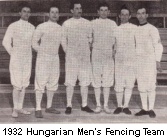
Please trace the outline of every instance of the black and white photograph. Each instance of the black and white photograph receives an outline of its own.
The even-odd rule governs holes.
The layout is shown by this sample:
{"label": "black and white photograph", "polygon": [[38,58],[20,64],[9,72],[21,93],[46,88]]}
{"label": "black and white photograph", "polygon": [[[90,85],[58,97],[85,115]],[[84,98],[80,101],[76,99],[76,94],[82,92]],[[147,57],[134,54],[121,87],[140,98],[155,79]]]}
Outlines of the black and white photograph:
{"label": "black and white photograph", "polygon": [[167,123],[167,0],[0,0],[0,124],[23,124],[27,123],[44,124],[48,123],[57,124],[103,124],[126,123]]}

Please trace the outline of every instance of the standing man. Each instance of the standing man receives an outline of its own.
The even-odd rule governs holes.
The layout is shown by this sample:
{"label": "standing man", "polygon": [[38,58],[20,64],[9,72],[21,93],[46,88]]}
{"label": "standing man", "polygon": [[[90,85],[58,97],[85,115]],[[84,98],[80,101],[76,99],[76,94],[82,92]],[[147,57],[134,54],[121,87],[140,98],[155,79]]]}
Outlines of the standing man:
{"label": "standing man", "polygon": [[[162,47],[160,36],[157,28],[147,22],[148,14],[146,8],[142,7],[139,7],[137,11],[137,18],[139,22],[139,25],[136,34],[136,41],[137,47],[136,45],[137,61],[137,78],[138,88],[140,92],[141,102],[142,100],[142,110],[134,115],[138,116],[147,115],[148,115],[152,118],[155,118],[156,116],[155,112],[153,111],[154,107],[156,92],[155,93],[156,84],[156,80],[157,70],[162,71],[160,63],[162,55],[163,49],[163,45]],[[148,100],[148,105],[147,103]]]}
{"label": "standing man", "polygon": [[87,106],[88,86],[90,85],[91,79],[90,74],[91,74],[90,53],[90,44],[92,39],[91,36],[91,26],[89,21],[81,17],[82,11],[82,7],[80,2],[78,1],[74,1],[71,5],[71,11],[73,15],[73,17],[68,20],[64,22],[63,27],[63,43],[62,43],[64,50],[66,53],[66,75],[65,84],[67,87],[67,107],[65,113],[67,114],[71,114],[72,108],[72,103],[71,103],[74,90],[74,87],[76,83],[76,82],[78,78],[80,82],[79,84],[81,88],[82,103],[81,110],[85,111],[90,113],[94,111]]}
{"label": "standing man", "polygon": [[25,4],[20,6],[22,7],[21,8],[19,13],[21,17],[20,20],[17,21],[9,25],[3,40],[3,45],[9,54],[10,56],[10,64],[9,69],[10,73],[11,83],[13,87],[13,102],[14,106],[13,110],[12,117],[18,117],[18,113],[26,114],[30,114],[31,113],[23,109],[23,105],[26,87],[28,87],[30,79],[31,72],[32,58],[32,52],[31,43],[34,30],[34,26],[28,22],[28,20],[30,16],[31,9],[30,9],[29,5]]}
{"label": "standing man", "polygon": [[93,38],[93,42],[92,47],[93,47],[92,56],[92,81],[93,79],[92,84],[94,88],[97,106],[94,112],[99,114],[102,110],[101,103],[100,104],[101,87],[103,87],[104,101],[104,110],[107,114],[111,113],[110,109],[108,107],[108,102],[110,90],[110,88],[113,84],[114,78],[114,63],[113,54],[114,50],[113,50],[115,42],[114,38],[113,33],[117,26],[115,22],[109,19],[108,18],[109,12],[110,14],[109,5],[104,2],[99,4],[98,9],[99,18],[92,21]]}
{"label": "standing man", "polygon": [[33,47],[37,52],[36,72],[35,79],[36,102],[36,109],[35,114],[36,118],[43,118],[42,112],[41,109],[41,104],[42,96],[45,91],[45,87],[47,90],[47,107],[45,111],[47,113],[51,113],[60,114],[60,112],[51,107],[54,94],[58,88],[58,83],[60,72],[58,51],[60,46],[62,35],[62,31],[61,26],[57,24],[57,22],[59,18],[59,11],[58,7],[54,6],[52,6],[51,8],[50,6],[49,17],[49,21],[44,23],[40,24],[35,31],[33,38]]}
{"label": "standing man", "polygon": [[[135,33],[137,26],[130,23],[129,22],[130,17],[131,19],[131,14],[129,9],[124,5],[125,6],[122,6],[119,16],[121,22],[120,26],[116,29],[115,34],[116,43],[115,48],[115,88],[118,106],[114,112],[114,114],[118,114],[122,112],[123,112],[130,115],[132,113],[131,112],[128,107],[135,81],[136,75],[136,65],[135,67],[136,61],[136,55],[135,51],[136,47],[135,42]],[[124,95],[124,99],[123,101],[123,97]]]}

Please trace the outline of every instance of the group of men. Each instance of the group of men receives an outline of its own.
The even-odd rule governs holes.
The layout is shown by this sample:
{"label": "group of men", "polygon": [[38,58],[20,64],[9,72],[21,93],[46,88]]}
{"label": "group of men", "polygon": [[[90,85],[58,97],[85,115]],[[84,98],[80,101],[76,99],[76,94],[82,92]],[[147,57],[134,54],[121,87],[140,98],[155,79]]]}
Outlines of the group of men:
{"label": "group of men", "polygon": [[[27,114],[31,113],[23,109],[23,102],[25,94],[25,89],[29,84],[30,75],[31,75],[32,52],[31,45],[37,53],[35,76],[36,108],[35,114],[36,118],[43,118],[41,107],[42,96],[46,87],[47,101],[47,106],[45,112],[50,113],[60,114],[60,112],[52,107],[52,101],[54,94],[58,87],[58,81],[60,73],[58,50],[61,44],[66,55],[65,68],[65,81],[67,97],[67,106],[65,112],[67,114],[72,114],[72,99],[77,79],[79,80],[82,100],[81,110],[90,113],[99,113],[103,111],[109,115],[111,112],[108,103],[110,92],[110,87],[114,85],[115,88],[118,106],[113,113],[118,114],[122,112],[126,114],[132,114],[129,108],[129,103],[136,78],[142,103],[142,108],[139,112],[135,114],[137,116],[148,115],[152,118],[156,117],[154,110],[156,79],[157,69],[161,71],[160,61],[161,59],[163,48],[157,28],[147,22],[148,14],[146,8],[140,7],[137,11],[137,18],[139,21],[139,26],[129,23],[131,16],[130,10],[125,6],[122,7],[120,11],[119,16],[121,22],[120,27],[113,21],[108,18],[110,11],[107,3],[100,3],[97,9],[99,17],[91,22],[81,17],[82,13],[82,7],[80,2],[73,2],[70,8],[73,17],[64,22],[61,27],[57,22],[59,18],[59,8],[56,6],[51,6],[50,8],[48,21],[37,26],[36,28],[28,22],[31,10],[29,6],[23,6],[20,10],[20,20],[13,23],[9,26],[4,37],[3,44],[10,56],[10,71],[11,83],[13,86],[13,101],[14,105],[12,117],[18,117],[18,113]],[[87,106],[88,91],[88,87],[90,84],[94,87],[96,103],[97,103],[95,111]],[[101,91],[104,95],[104,104],[103,109],[100,101]]]}

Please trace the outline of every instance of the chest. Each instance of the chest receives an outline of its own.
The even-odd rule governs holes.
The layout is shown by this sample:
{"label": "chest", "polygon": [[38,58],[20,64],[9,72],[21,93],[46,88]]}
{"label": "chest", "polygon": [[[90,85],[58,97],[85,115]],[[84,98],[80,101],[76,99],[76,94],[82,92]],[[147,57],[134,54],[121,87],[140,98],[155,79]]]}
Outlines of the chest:
{"label": "chest", "polygon": [[62,34],[61,28],[56,27],[52,26],[54,27],[49,26],[49,27],[43,29],[42,34],[43,34],[42,37],[43,38],[50,40],[56,40],[61,38],[61,34]]}
{"label": "chest", "polygon": [[14,30],[13,35],[14,33],[13,37],[17,39],[17,38],[22,39],[31,39],[33,34],[33,30],[30,26],[22,25],[17,25]]}
{"label": "chest", "polygon": [[88,33],[90,31],[90,27],[89,24],[88,24],[85,22],[71,22],[68,26],[68,33],[71,34],[75,33],[76,34],[81,34]]}
{"label": "chest", "polygon": [[112,24],[108,23],[96,23],[93,25],[93,29],[94,33],[98,33],[97,34],[101,33],[106,34],[110,33],[111,35],[112,31],[113,33],[114,27]]}

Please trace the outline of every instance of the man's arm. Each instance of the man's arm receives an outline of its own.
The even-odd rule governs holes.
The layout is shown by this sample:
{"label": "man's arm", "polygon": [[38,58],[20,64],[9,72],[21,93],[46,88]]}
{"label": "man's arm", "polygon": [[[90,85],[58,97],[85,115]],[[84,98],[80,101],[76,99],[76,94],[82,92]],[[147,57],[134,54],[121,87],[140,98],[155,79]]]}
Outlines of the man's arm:
{"label": "man's arm", "polygon": [[92,53],[93,45],[94,37],[93,26],[93,22],[91,20],[90,25],[88,36],[89,44],[90,50]]}
{"label": "man's arm", "polygon": [[11,54],[12,47],[13,33],[13,27],[10,25],[7,30],[3,39],[2,43],[4,47],[9,54],[10,56]]}
{"label": "man's arm", "polygon": [[61,44],[63,48],[64,52],[66,52],[67,46],[68,40],[67,42],[68,29],[66,26],[65,22],[62,26],[62,37]]}
{"label": "man's arm", "polygon": [[117,45],[116,38],[117,34],[116,36],[117,32],[117,27],[118,27],[116,23],[115,26],[115,27],[113,31],[114,44],[112,49],[113,49],[112,57],[115,59],[116,49]]}
{"label": "man's arm", "polygon": [[40,46],[39,42],[43,34],[42,31],[42,29],[39,25],[34,32],[32,40],[32,47],[35,51],[39,51],[38,50]]}
{"label": "man's arm", "polygon": [[154,47],[156,60],[157,68],[158,71],[162,72],[161,66],[160,63],[163,51],[163,47],[161,41],[158,29],[157,28],[153,28],[155,29],[152,29],[150,33],[151,33],[151,36],[153,44]]}

